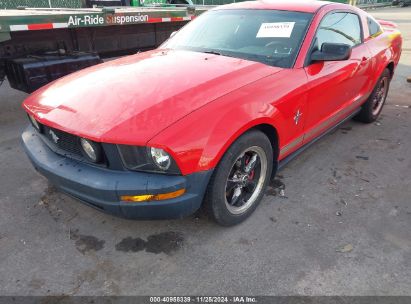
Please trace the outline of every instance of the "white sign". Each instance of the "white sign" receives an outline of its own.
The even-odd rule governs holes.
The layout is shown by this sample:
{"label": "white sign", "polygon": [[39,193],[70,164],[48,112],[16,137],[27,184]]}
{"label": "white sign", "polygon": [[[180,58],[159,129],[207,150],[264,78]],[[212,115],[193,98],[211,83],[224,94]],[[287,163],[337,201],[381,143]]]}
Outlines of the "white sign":
{"label": "white sign", "polygon": [[288,38],[290,37],[294,27],[295,23],[296,22],[279,22],[275,23],[262,23],[256,37],[259,38],[278,38],[282,37],[284,38]]}

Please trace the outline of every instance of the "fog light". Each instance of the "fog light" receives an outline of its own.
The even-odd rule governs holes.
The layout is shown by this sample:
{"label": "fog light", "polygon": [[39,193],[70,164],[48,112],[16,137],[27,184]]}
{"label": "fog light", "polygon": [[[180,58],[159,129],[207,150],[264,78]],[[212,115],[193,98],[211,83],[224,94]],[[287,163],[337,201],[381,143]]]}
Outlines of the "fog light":
{"label": "fog light", "polygon": [[40,124],[37,121],[32,115],[28,115],[30,121],[33,126],[36,130],[40,132],[41,130]]}
{"label": "fog light", "polygon": [[89,160],[95,163],[99,162],[101,159],[101,149],[99,145],[91,141],[84,138],[81,138],[80,141],[83,153]]}
{"label": "fog light", "polygon": [[164,171],[169,169],[171,164],[171,158],[169,154],[162,149],[152,147],[150,150],[152,158],[157,167]]}
{"label": "fog light", "polygon": [[154,201],[158,201],[175,198],[180,196],[184,194],[185,193],[185,189],[181,189],[176,191],[168,193],[158,194],[148,194],[144,195],[128,196],[122,196],[121,195],[120,200],[126,202],[143,202]]}

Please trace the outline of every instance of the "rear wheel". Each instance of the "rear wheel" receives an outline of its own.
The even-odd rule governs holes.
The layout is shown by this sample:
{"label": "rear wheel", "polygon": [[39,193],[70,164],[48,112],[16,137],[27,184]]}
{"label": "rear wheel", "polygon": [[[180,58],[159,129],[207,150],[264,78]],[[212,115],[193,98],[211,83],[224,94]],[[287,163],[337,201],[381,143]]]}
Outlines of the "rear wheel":
{"label": "rear wheel", "polygon": [[231,226],[239,223],[243,221],[251,215],[261,201],[270,178],[273,165],[273,152],[271,143],[265,134],[259,131],[254,130],[246,133],[233,143],[221,160],[214,173],[207,190],[205,198],[205,207],[212,218],[218,223],[224,226]]}
{"label": "rear wheel", "polygon": [[399,7],[405,7],[406,5],[404,1],[401,1],[398,3]]}
{"label": "rear wheel", "polygon": [[390,79],[390,71],[387,69],[385,69],[378,81],[373,91],[366,102],[363,105],[360,112],[355,116],[355,120],[360,121],[365,123],[369,123],[373,122],[377,119],[381,112],[383,107],[386,100],[389,89]]}

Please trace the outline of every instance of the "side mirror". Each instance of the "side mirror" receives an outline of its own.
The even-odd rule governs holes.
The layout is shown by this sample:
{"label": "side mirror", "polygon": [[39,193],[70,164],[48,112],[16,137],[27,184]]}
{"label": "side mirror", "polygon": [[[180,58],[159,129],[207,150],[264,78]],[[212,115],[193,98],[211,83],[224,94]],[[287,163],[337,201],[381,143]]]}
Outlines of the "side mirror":
{"label": "side mirror", "polygon": [[350,45],[338,43],[323,43],[321,47],[321,51],[314,51],[311,55],[311,61],[337,61],[346,60],[350,58],[352,49]]}
{"label": "side mirror", "polygon": [[174,35],[178,32],[176,31],[174,31],[171,33],[169,38],[172,38],[174,36],[176,36]]}

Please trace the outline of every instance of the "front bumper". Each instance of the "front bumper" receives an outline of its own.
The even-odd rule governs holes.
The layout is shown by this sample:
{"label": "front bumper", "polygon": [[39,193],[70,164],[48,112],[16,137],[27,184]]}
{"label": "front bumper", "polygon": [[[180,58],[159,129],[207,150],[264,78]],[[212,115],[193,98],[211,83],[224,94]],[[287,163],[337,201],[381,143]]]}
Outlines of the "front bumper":
{"label": "front bumper", "polygon": [[[127,218],[140,219],[159,219],[180,218],[192,214],[200,207],[212,170],[199,172],[185,176],[176,176],[138,172],[114,170],[96,166],[58,155],[47,146],[31,125],[22,134],[23,145],[28,156],[36,169],[58,188],[91,206],[111,214]],[[133,195],[156,194],[173,192],[184,188],[186,189],[186,193],[179,197],[162,201],[133,203],[120,201],[119,197],[123,195]]]}

